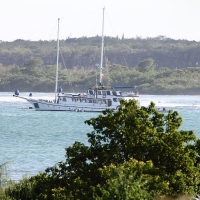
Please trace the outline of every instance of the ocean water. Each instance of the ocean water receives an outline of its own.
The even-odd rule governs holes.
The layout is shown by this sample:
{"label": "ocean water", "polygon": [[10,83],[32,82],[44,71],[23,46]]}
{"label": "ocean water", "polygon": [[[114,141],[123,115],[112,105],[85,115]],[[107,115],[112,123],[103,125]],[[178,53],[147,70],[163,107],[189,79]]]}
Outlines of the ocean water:
{"label": "ocean water", "polygon": [[[17,181],[21,179],[26,175],[35,175],[41,171],[44,171],[47,167],[51,167],[58,162],[65,161],[65,149],[77,141],[87,144],[87,133],[91,132],[92,128],[84,123],[84,121],[93,117],[97,117],[100,113],[70,112],[62,112],[36,111],[32,109],[27,109],[32,106],[27,101],[14,97],[12,93],[8,93],[0,93],[0,165],[8,163],[9,173],[10,179]],[[153,95],[140,95],[140,102],[141,106],[148,106],[151,101],[155,103],[157,108],[161,109],[164,107],[167,109],[177,110],[183,119],[183,124],[180,129],[187,130],[194,130],[197,137],[200,137],[200,131],[199,127],[200,117],[200,96]],[[33,98],[39,98],[54,99],[54,93],[34,93]],[[20,93],[21,96],[28,97],[28,93]]]}

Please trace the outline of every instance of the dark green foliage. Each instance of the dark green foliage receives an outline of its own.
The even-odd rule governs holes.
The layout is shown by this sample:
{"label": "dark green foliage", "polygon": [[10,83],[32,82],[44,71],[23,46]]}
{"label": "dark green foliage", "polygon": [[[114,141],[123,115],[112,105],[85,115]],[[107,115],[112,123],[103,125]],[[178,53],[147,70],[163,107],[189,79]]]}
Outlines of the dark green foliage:
{"label": "dark green foliage", "polygon": [[92,118],[84,122],[93,127],[94,130],[88,134],[89,147],[79,142],[75,142],[73,146],[66,148],[66,162],[61,162],[54,166],[46,169],[45,173],[41,173],[19,183],[14,186],[7,189],[7,194],[16,199],[64,199],[100,199],[104,200],[114,197],[117,199],[150,199],[159,198],[165,195],[176,197],[183,194],[193,195],[197,192],[200,174],[199,157],[199,142],[192,131],[179,130],[183,120],[176,111],[169,111],[167,115],[158,112],[153,102],[147,107],[138,107],[137,102],[132,100],[128,102],[122,100],[117,112],[113,110],[105,110],[96,118]]}
{"label": "dark green foliage", "polygon": [[152,177],[148,175],[150,171],[151,171],[153,166],[151,162],[144,163],[131,159],[130,161],[126,162],[125,162],[117,167],[116,166],[111,164],[111,165],[107,167],[105,165],[104,167],[100,169],[101,175],[106,178],[106,183],[101,186],[101,184],[97,185],[96,190],[98,190],[101,192],[101,196],[98,195],[98,193],[95,193],[95,199],[102,200],[116,199],[117,200],[129,200],[131,199],[136,200],[149,199],[153,199],[152,197],[153,195],[148,192],[148,180],[149,182],[151,178]]}
{"label": "dark green foliage", "polygon": [[150,59],[148,59],[141,61],[138,65],[137,70],[138,68],[138,71],[142,72],[146,72],[153,71],[155,68],[154,60]]}
{"label": "dark green foliage", "polygon": [[0,188],[0,199],[3,200],[13,200],[11,198],[6,195],[4,189]]}
{"label": "dark green foliage", "polygon": [[[154,38],[131,38],[127,39],[122,37],[121,39],[117,37],[115,38],[106,36],[104,39],[105,41],[105,56],[108,64],[120,64],[131,68],[136,66],[143,60],[151,58],[155,61],[157,67],[168,67],[172,69],[178,68],[182,69],[191,66],[196,66],[200,59],[200,46],[199,42],[183,40],[175,40],[161,36]],[[4,66],[7,66],[15,64],[22,67],[25,61],[35,58],[39,58],[44,61],[44,65],[53,65],[56,61],[56,41],[27,41],[18,39],[13,42],[0,42],[0,53],[1,61]],[[99,36],[93,37],[69,38],[60,41],[61,53],[60,58],[64,59],[68,69],[75,67],[81,68],[82,66],[86,69],[93,67],[100,62],[101,37]]]}
{"label": "dark green foliage", "polygon": [[[141,65],[145,64],[146,65],[145,69],[149,72],[140,72],[137,67],[130,70],[127,66],[116,65],[110,65],[105,68],[103,72],[104,76],[103,81],[104,85],[117,86],[117,85],[126,86],[137,86],[137,88],[140,93],[159,94],[198,94],[200,87],[199,77],[200,67],[189,67],[183,70],[176,69],[171,71],[169,68],[161,68],[157,70],[153,70],[153,60],[144,60]],[[15,91],[16,88],[21,91],[36,92],[54,92],[55,86],[55,65],[51,65],[40,67],[37,59],[31,60],[24,64],[25,67],[21,68],[15,65],[6,68],[0,65],[0,91]],[[65,92],[69,90],[72,85],[73,91],[82,92],[85,88],[94,86],[94,85],[98,84],[99,77],[99,73],[98,69],[85,70],[84,68],[74,68],[70,70],[66,69],[62,69],[62,65],[59,65],[59,81],[58,85],[62,87]],[[150,66],[146,66],[149,62]]]}
{"label": "dark green foliage", "polygon": [[[108,85],[113,86],[117,85],[130,86],[137,86],[139,93],[158,94],[199,94],[200,85],[199,76],[200,69],[199,65],[200,55],[200,42],[181,40],[174,40],[160,35],[159,37],[142,39],[138,37],[129,39],[124,38],[120,39],[119,38],[105,37],[104,59],[103,66],[103,73],[105,77],[103,80],[104,85]],[[14,91],[18,88],[20,91],[37,92],[54,92],[56,53],[56,41],[26,41],[19,39],[12,42],[4,42],[0,43],[0,56],[1,60],[0,69],[0,91]],[[85,37],[79,38],[70,38],[60,41],[60,55],[59,60],[60,64],[59,81],[59,86],[63,87],[63,91],[69,90],[73,85],[73,90],[80,92],[89,87],[99,83],[99,71],[96,65],[100,63],[101,36],[97,36],[89,38]]]}

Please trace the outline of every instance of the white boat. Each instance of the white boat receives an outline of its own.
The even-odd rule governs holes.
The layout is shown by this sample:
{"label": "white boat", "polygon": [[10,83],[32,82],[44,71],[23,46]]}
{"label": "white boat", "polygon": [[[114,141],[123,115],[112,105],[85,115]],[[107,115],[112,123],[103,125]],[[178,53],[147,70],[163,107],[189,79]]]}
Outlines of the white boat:
{"label": "white boat", "polygon": [[92,88],[87,89],[85,93],[62,93],[62,88],[58,88],[57,84],[58,82],[58,69],[59,47],[59,18],[58,21],[57,46],[57,63],[55,91],[55,99],[52,101],[40,99],[34,99],[30,96],[29,98],[21,97],[19,96],[19,92],[20,91],[16,90],[13,96],[27,100],[33,107],[37,111],[68,111],[91,112],[101,112],[106,109],[116,109],[120,104],[120,100],[125,99],[125,100],[134,99],[138,100],[139,96],[138,94],[124,94],[119,90],[117,90],[108,86],[103,86],[102,79],[103,59],[104,37],[104,12],[105,8],[103,8],[102,38],[101,53],[101,63],[99,68],[100,70],[100,76],[99,85]]}

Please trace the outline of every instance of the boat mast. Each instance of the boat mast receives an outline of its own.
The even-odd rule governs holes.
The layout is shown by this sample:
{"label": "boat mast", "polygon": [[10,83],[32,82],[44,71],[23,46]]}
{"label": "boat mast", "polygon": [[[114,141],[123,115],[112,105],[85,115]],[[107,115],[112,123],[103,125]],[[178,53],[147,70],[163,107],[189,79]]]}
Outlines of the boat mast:
{"label": "boat mast", "polygon": [[57,60],[56,73],[56,77],[55,92],[55,101],[56,103],[57,92],[58,88],[57,90],[58,85],[57,87],[58,83],[58,69],[59,55],[59,22],[60,18],[58,18],[58,23],[57,38]]}
{"label": "boat mast", "polygon": [[100,80],[99,85],[102,86],[103,85],[102,82],[102,76],[103,62],[103,57],[104,43],[104,16],[105,6],[103,9],[103,14],[102,29],[102,39],[101,50],[101,54],[100,69]]}

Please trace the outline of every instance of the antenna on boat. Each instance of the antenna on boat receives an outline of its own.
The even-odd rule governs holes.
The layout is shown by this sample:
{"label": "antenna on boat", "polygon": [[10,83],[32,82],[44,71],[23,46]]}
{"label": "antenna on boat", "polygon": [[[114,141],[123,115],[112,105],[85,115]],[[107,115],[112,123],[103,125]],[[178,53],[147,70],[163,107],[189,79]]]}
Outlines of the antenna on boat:
{"label": "antenna on boat", "polygon": [[58,23],[57,38],[57,59],[56,74],[56,78],[55,93],[55,103],[56,101],[57,89],[58,85],[57,87],[58,83],[58,69],[59,55],[59,22],[60,18],[58,18]]}
{"label": "antenna on boat", "polygon": [[103,7],[103,14],[102,29],[102,39],[101,50],[101,54],[100,69],[100,80],[99,85],[102,86],[103,85],[102,82],[102,76],[103,62],[103,55],[104,41],[104,15],[105,7]]}

